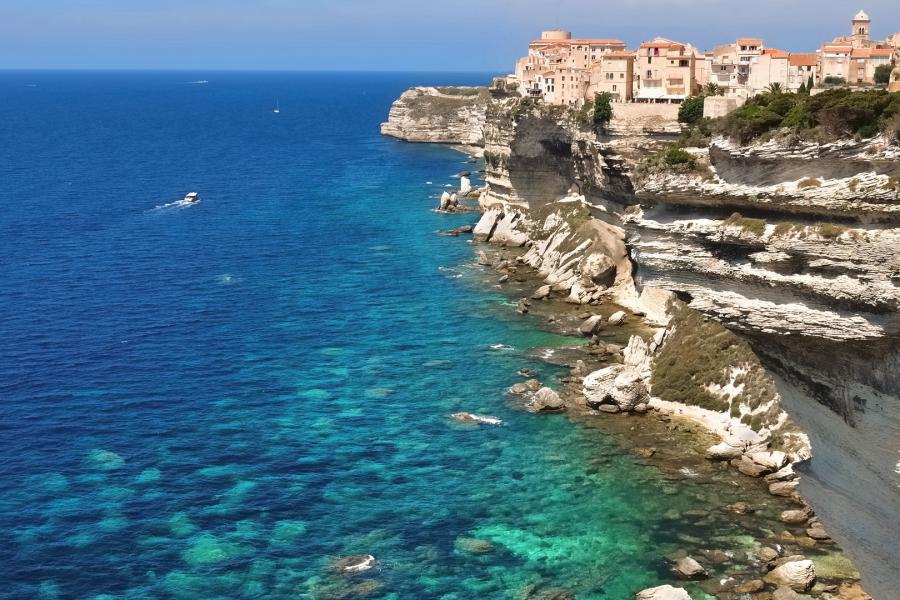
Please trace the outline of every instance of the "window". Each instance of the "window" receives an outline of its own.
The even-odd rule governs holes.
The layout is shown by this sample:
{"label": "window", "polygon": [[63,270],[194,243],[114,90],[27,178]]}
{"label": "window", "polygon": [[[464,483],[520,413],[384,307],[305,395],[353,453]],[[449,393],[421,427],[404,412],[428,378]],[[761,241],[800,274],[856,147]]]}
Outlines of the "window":
{"label": "window", "polygon": [[682,67],[688,67],[689,65],[689,61],[687,60],[681,60],[679,66]]}
{"label": "window", "polygon": [[615,85],[612,85],[612,91],[615,92],[617,91],[617,85],[613,84]]}

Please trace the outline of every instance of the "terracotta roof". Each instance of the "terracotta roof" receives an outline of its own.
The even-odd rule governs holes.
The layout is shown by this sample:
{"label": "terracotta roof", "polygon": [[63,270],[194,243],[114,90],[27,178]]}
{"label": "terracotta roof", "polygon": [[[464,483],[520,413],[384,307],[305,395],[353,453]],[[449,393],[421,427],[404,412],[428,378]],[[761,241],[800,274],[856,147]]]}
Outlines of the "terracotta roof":
{"label": "terracotta roof", "polygon": [[818,63],[818,54],[790,54],[789,63],[792,66],[816,66]]}
{"label": "terracotta roof", "polygon": [[848,53],[852,51],[852,46],[836,45],[822,45],[822,51],[827,52],[846,52]]}
{"label": "terracotta roof", "polygon": [[790,53],[786,51],[775,49],[767,49],[762,53],[765,55],[770,55],[776,59],[787,59],[790,57]]}
{"label": "terracotta roof", "polygon": [[871,56],[885,56],[889,57],[893,55],[893,50],[888,48],[879,48],[875,49],[871,49]]}
{"label": "terracotta roof", "polygon": [[737,45],[756,46],[763,46],[763,40],[756,38],[739,38],[737,41]]}
{"label": "terracotta roof", "polygon": [[602,58],[635,58],[635,53],[632,51],[622,50],[624,51],[612,51],[605,54]]}
{"label": "terracotta roof", "polygon": [[645,42],[640,45],[641,48],[669,48],[673,44],[670,42],[657,41],[659,42]]}

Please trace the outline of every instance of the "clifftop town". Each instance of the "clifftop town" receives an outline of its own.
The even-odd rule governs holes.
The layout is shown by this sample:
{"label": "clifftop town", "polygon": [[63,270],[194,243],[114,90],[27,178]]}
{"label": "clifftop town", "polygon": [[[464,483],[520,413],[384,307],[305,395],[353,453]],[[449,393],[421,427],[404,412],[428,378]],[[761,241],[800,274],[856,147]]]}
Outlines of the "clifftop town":
{"label": "clifftop town", "polygon": [[[863,10],[851,19],[850,35],[835,38],[812,53],[794,53],[767,47],[762,38],[746,37],[717,47],[711,51],[702,51],[691,44],[658,37],[643,43],[635,50],[627,50],[625,42],[614,39],[574,39],[570,32],[555,30],[542,32],[541,39],[529,43],[528,54],[516,62],[515,73],[508,78],[508,85],[517,87],[520,94],[541,99],[546,103],[578,106],[598,93],[608,93],[614,102],[678,103],[705,90],[710,94],[736,99],[736,104],[775,86],[784,91],[810,90],[832,85],[849,85],[862,88],[889,83],[884,79],[900,57],[900,32],[881,40],[871,39],[871,19]],[[894,73],[892,84],[900,91],[900,73]]]}

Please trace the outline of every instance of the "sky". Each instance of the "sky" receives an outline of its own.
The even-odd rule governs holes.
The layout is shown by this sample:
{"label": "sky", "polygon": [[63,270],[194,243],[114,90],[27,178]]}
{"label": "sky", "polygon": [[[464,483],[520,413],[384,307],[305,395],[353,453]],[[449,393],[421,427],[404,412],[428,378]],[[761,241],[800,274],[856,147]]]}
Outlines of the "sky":
{"label": "sky", "polygon": [[516,58],[525,54],[528,41],[538,37],[542,29],[570,29],[576,37],[610,37],[625,40],[630,48],[659,35],[709,49],[740,37],[763,37],[768,47],[810,52],[833,37],[849,34],[851,17],[862,8],[873,18],[873,36],[881,38],[900,30],[900,0],[481,0],[0,0],[0,69],[58,68],[63,69],[190,69],[473,71],[505,72],[512,70]]}

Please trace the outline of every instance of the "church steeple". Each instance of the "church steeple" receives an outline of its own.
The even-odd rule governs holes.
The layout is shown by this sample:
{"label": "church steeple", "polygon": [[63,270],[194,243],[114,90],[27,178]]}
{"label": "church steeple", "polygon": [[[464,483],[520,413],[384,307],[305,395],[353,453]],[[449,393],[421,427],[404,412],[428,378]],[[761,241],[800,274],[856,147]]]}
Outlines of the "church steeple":
{"label": "church steeple", "polygon": [[853,45],[858,47],[866,45],[870,41],[871,19],[862,9],[854,17],[852,23],[852,33],[851,38],[854,44]]}

